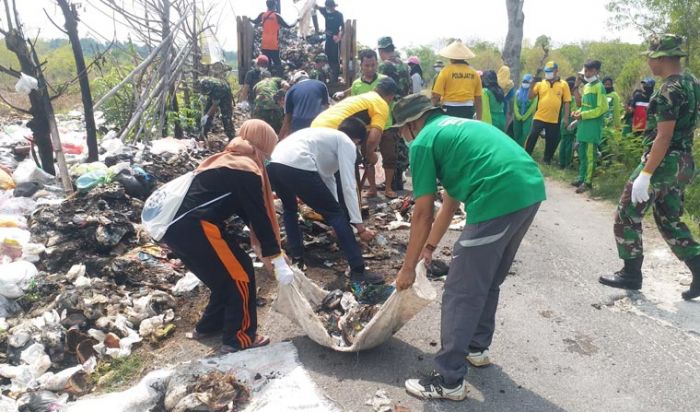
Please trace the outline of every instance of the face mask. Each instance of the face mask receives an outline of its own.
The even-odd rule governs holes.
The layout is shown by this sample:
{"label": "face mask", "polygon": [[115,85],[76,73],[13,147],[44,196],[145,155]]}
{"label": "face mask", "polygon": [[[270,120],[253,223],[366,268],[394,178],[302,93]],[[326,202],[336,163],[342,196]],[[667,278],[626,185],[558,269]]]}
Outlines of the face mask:
{"label": "face mask", "polygon": [[552,72],[545,72],[545,77],[547,80],[551,80],[554,79],[554,73]]}
{"label": "face mask", "polygon": [[527,83],[523,82],[522,84],[522,88],[527,89],[531,88],[530,87],[530,83]]}
{"label": "face mask", "polygon": [[440,73],[441,69],[440,67],[435,67],[434,69],[435,73]]}
{"label": "face mask", "polygon": [[606,87],[605,89],[608,94],[614,91],[614,87]]}
{"label": "face mask", "polygon": [[584,76],[584,80],[588,83],[589,83],[593,82],[597,80],[597,76],[593,75],[595,76],[587,77]]}

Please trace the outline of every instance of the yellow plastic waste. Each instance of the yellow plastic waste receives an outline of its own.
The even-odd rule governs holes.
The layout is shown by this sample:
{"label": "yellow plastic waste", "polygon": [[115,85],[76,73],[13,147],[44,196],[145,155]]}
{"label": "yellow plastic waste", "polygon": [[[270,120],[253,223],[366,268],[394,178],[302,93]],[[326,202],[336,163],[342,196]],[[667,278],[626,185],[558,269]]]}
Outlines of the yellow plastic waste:
{"label": "yellow plastic waste", "polygon": [[9,174],[2,169],[0,169],[0,189],[3,190],[9,190],[13,189],[17,186],[16,185],[10,174]]}

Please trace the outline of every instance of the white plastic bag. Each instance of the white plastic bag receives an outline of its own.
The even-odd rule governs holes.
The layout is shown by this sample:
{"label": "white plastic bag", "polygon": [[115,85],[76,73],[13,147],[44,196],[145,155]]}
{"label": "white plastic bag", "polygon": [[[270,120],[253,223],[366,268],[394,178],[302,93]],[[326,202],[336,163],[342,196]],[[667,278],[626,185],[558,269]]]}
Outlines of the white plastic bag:
{"label": "white plastic bag", "polygon": [[351,346],[338,346],[328,333],[320,319],[315,312],[315,308],[319,306],[328,292],[318,286],[299,271],[295,269],[295,281],[289,286],[280,286],[274,306],[275,310],[297,323],[312,340],[323,346],[342,352],[354,352],[370,349],[380,345],[389,339],[406,323],[421,310],[436,298],[436,292],[427,278],[425,266],[421,260],[416,269],[416,279],[414,285],[409,289],[399,292],[394,292],[386,301],[372,319],[355,337]]}
{"label": "white plastic bag", "polygon": [[24,295],[24,291],[31,283],[31,282],[38,273],[38,271],[32,263],[24,261],[18,261],[16,262],[0,265],[0,295],[10,299],[16,299]]}
{"label": "white plastic bag", "polygon": [[168,228],[173,222],[174,217],[180,207],[185,196],[195,176],[194,172],[189,172],[167,183],[162,186],[149,196],[144,205],[141,216],[143,227],[151,236],[154,240],[159,241],[165,234]]}
{"label": "white plastic bag", "polygon": [[37,167],[35,162],[31,159],[26,159],[19,164],[12,176],[13,179],[17,185],[29,182],[36,182],[44,184],[50,184],[56,182],[56,177],[53,176]]}
{"label": "white plastic bag", "polygon": [[21,77],[17,82],[15,86],[15,90],[19,93],[30,94],[32,90],[38,89],[38,80],[31,76],[21,73]]}

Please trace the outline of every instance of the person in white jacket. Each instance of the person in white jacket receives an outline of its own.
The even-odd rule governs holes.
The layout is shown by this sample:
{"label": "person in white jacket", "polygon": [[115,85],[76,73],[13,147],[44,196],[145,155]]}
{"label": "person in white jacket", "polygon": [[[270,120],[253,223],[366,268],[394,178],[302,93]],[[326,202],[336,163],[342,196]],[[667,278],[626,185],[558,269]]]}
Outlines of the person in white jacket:
{"label": "person in white jacket", "polygon": [[303,268],[303,240],[298,221],[297,197],[323,217],[325,222],[334,228],[339,244],[350,266],[350,277],[352,282],[383,283],[383,276],[366,271],[361,249],[354,235],[351,224],[355,226],[360,238],[367,242],[374,238],[375,233],[364,226],[359,205],[355,169],[357,149],[367,138],[367,125],[358,118],[351,117],[342,122],[338,130],[327,128],[308,128],[297,131],[278,143],[272,154],[268,170],[272,187],[283,204],[283,217],[287,238],[287,248],[293,262]]}

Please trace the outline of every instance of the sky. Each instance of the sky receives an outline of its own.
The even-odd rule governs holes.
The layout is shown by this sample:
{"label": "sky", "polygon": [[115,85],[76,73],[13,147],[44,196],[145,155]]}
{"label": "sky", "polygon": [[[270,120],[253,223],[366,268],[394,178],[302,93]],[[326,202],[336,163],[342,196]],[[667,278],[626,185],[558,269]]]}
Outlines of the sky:
{"label": "sky", "polygon": [[[337,0],[338,8],[346,19],[357,19],[357,40],[364,45],[375,46],[379,36],[391,35],[398,49],[432,43],[437,39],[450,37],[461,38],[469,44],[470,40],[487,40],[502,45],[505,40],[508,25],[505,0]],[[557,44],[591,40],[606,40],[619,39],[626,42],[639,43],[643,40],[633,28],[615,32],[608,24],[609,13],[605,8],[606,0],[525,0],[524,7],[525,18],[524,37],[532,42],[540,35],[547,35]],[[209,7],[213,7],[215,17],[213,23],[217,25],[217,35],[224,50],[235,50],[237,44],[235,15],[255,17],[266,8],[263,0],[199,0]],[[41,37],[48,38],[65,37],[50,24],[41,7],[58,23],[62,25],[63,18],[54,0],[18,0],[18,5],[28,33],[34,34],[41,27]],[[115,30],[112,21],[98,11],[99,2],[95,0],[81,0],[76,2],[81,4],[80,15],[85,24],[78,27],[82,35],[100,39],[100,35],[110,38]],[[296,7],[301,5],[304,1],[282,0],[282,14],[286,21],[293,22],[298,15]],[[124,40],[129,32],[118,24],[117,37]],[[130,5],[133,0],[115,0]],[[323,27],[323,18],[319,16],[319,24]],[[561,18],[568,13],[570,19]],[[317,0],[320,5],[324,0]]]}

